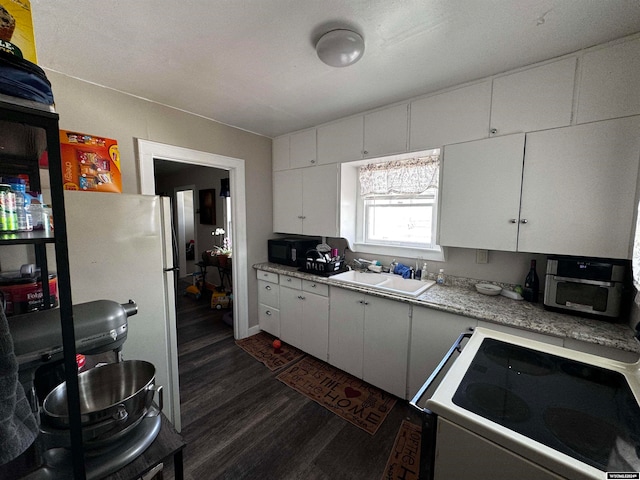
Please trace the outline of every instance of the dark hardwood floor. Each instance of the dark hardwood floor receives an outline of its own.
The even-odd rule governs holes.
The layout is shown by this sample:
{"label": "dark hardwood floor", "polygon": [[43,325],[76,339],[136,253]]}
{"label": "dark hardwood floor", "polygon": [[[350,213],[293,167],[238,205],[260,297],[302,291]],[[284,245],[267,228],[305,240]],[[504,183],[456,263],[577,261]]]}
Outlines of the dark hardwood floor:
{"label": "dark hardwood floor", "polygon": [[[184,453],[185,478],[189,480],[220,479],[380,479],[401,422],[405,417],[419,424],[418,418],[405,401],[399,401],[375,435],[371,436],[278,381],[276,375],[235,344],[232,329],[221,320],[225,311],[210,310],[208,298],[196,299],[178,295],[178,339],[182,426],[182,433],[187,443]],[[173,468],[168,464],[163,478],[173,479]]]}

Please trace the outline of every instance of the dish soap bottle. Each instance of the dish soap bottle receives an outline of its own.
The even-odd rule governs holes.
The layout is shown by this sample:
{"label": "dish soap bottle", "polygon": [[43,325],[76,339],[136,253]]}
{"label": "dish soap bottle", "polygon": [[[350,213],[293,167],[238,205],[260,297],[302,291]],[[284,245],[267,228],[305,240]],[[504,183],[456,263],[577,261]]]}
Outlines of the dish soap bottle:
{"label": "dish soap bottle", "polygon": [[425,282],[428,281],[428,274],[427,263],[425,262],[424,261],[421,272],[421,278],[420,276],[421,281]]}
{"label": "dish soap bottle", "polygon": [[531,260],[530,270],[526,277],[525,282],[523,293],[523,298],[528,301],[534,303],[538,301],[539,291],[539,281],[538,276],[536,270],[536,260]]}
{"label": "dish soap bottle", "polygon": [[436,283],[440,285],[444,285],[445,284],[445,280],[444,269],[439,269],[439,273],[437,275]]}

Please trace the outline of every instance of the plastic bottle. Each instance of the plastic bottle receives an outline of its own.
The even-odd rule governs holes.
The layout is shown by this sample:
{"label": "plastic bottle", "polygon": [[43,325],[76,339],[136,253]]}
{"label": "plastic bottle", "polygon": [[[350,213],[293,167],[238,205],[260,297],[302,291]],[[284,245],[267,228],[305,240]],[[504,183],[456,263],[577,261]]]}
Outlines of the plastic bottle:
{"label": "plastic bottle", "polygon": [[421,271],[421,277],[420,279],[425,282],[428,280],[428,273],[427,264],[428,263],[424,262]]}
{"label": "plastic bottle", "polygon": [[440,285],[444,285],[445,284],[445,280],[444,269],[439,269],[439,272],[437,276],[436,283]]}
{"label": "plastic bottle", "polygon": [[27,205],[26,188],[22,180],[20,183],[14,183],[10,184],[11,189],[15,194],[15,199],[16,205],[15,209],[17,218],[17,231],[29,231],[33,230],[32,220],[29,208]]}

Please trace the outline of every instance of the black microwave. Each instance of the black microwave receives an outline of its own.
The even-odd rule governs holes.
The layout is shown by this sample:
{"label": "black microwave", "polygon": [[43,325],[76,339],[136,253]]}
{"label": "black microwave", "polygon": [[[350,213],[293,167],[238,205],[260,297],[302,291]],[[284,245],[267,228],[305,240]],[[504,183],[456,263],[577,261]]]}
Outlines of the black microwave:
{"label": "black microwave", "polygon": [[320,238],[306,237],[286,237],[288,238],[268,239],[268,261],[274,263],[290,266],[302,266],[306,257],[307,251],[315,249],[320,242]]}

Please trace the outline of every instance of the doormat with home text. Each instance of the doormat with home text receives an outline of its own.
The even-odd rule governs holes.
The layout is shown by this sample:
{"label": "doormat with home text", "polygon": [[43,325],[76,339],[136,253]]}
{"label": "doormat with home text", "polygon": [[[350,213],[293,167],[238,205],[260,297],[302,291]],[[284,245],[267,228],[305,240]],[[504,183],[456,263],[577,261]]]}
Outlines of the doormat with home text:
{"label": "doormat with home text", "polygon": [[418,480],[420,468],[421,434],[421,427],[405,420],[404,419],[397,435],[383,474],[380,480],[393,480],[397,479],[410,480]]}
{"label": "doormat with home text", "polygon": [[277,379],[358,427],[374,435],[395,404],[397,399],[393,396],[355,377],[312,357],[305,357],[278,375]]}
{"label": "doormat with home text", "polygon": [[305,355],[302,351],[292,346],[282,342],[279,349],[274,348],[273,341],[277,338],[267,333],[262,331],[244,339],[237,340],[236,344],[272,371],[274,371],[290,365]]}

